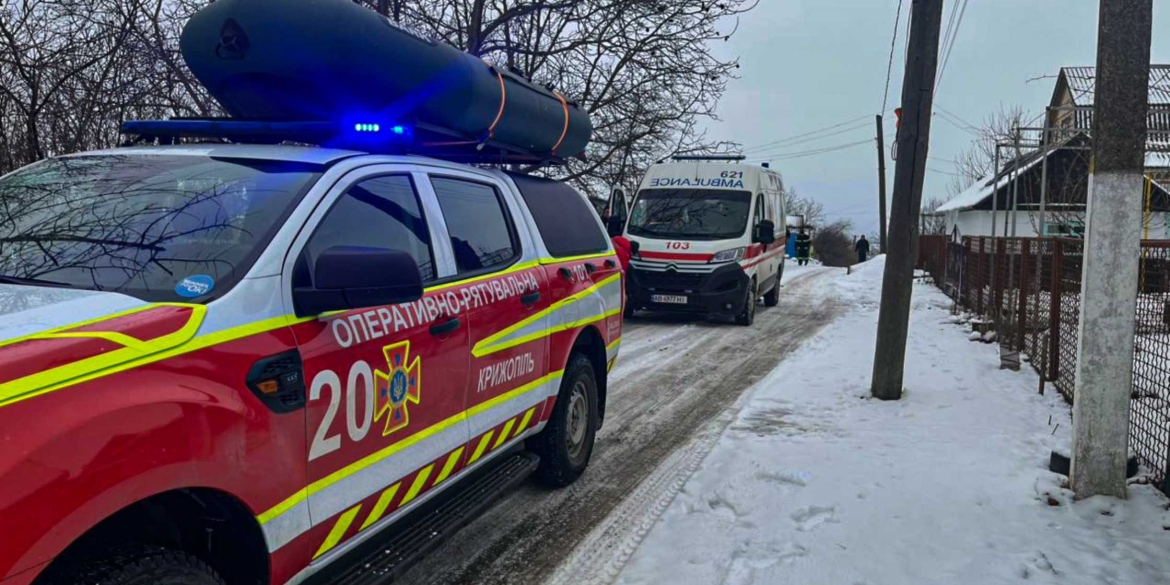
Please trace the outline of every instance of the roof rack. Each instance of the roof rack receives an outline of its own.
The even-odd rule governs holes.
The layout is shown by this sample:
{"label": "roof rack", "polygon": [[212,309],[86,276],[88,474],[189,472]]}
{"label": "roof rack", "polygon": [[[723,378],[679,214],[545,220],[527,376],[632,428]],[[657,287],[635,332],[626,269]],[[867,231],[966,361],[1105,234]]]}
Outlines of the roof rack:
{"label": "roof rack", "polygon": [[173,118],[166,120],[134,120],[123,122],[120,132],[132,137],[123,145],[128,146],[145,143],[175,144],[205,140],[245,144],[277,144],[287,142],[355,150],[379,154],[418,155],[471,164],[564,165],[563,157],[530,151],[483,137],[467,136],[451,130],[421,123],[407,124],[375,120],[325,121],[294,121],[227,118]]}
{"label": "roof rack", "polygon": [[746,159],[746,156],[742,155],[676,155],[669,157],[674,161],[742,161]]}

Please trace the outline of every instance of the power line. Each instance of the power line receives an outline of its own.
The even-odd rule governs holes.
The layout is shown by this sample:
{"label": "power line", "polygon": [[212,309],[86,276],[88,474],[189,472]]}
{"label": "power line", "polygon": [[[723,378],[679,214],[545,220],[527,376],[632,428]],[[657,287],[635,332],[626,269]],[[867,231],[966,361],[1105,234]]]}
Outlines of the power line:
{"label": "power line", "polygon": [[889,89],[892,72],[893,57],[895,50],[897,36],[900,20],[902,4],[902,0],[899,0],[896,11],[896,17],[893,30],[893,37],[891,41],[886,80],[881,111],[883,113],[887,110]]}
{"label": "power line", "polygon": [[950,37],[943,61],[936,80],[936,91],[941,82],[944,74],[958,36],[958,35],[969,0],[962,0],[962,4],[961,9],[957,3],[952,11],[952,16],[956,9],[959,11],[958,19],[955,24],[954,30]]}
{"label": "power line", "polygon": [[745,148],[742,152],[748,152],[761,150],[783,145],[792,141],[815,135],[847,125],[859,125],[863,121],[867,126],[870,119],[869,115],[859,117],[819,129],[765,143],[758,145]]}
{"label": "power line", "polygon": [[953,118],[968,128],[976,131],[977,132],[981,132],[980,128],[976,125],[970,123],[961,117],[946,109],[936,102],[933,106],[937,109]]}
{"label": "power line", "polygon": [[870,145],[873,140],[868,139],[864,140],[817,149],[803,151],[778,153],[767,155],[759,155],[746,161],[747,162],[760,162],[790,160],[834,152],[856,147],[862,145]]}
{"label": "power line", "polygon": [[837,135],[869,129],[869,123],[868,121],[861,123],[856,123],[850,126],[830,132],[794,140],[778,141],[770,145],[755,147],[742,150],[742,154],[759,154],[763,151],[771,151],[777,149],[782,149],[797,145],[820,140]]}

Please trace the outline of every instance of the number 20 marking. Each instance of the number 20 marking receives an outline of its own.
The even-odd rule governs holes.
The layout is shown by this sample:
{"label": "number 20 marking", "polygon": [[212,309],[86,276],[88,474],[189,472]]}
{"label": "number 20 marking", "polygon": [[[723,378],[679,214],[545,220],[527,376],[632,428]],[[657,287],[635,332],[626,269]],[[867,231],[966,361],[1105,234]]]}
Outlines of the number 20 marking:
{"label": "number 20 marking", "polygon": [[[375,404],[375,396],[373,374],[370,365],[362,359],[351,365],[344,390],[346,402],[346,426],[349,437],[353,442],[358,442],[365,438],[371,428]],[[311,461],[341,448],[341,433],[327,435],[340,407],[342,389],[340,377],[332,370],[323,370],[314,376],[309,393],[309,401],[318,400],[325,389],[329,389],[329,402],[324,416],[316,432],[310,448],[308,459]],[[359,393],[364,397],[364,408],[359,419],[357,402]]]}

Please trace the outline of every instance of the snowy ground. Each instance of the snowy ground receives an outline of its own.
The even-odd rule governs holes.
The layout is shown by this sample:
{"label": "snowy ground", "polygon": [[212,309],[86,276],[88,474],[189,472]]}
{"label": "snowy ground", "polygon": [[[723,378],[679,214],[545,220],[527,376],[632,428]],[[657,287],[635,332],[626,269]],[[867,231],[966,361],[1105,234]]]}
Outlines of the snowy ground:
{"label": "snowy ground", "polygon": [[1129,502],[1100,498],[1074,503],[1060,476],[1046,471],[1049,450],[1068,446],[1070,409],[1051,391],[1039,397],[1034,373],[999,371],[995,346],[968,342],[965,332],[948,318],[949,300],[932,287],[916,285],[906,372],[907,393],[900,402],[885,403],[867,398],[883,258],[879,257],[848,274],[834,272],[820,277],[817,294],[833,296],[849,309],[788,357],[735,405],[725,432],[713,436],[707,457],[696,460],[694,474],[681,480],[626,538],[607,537],[610,558],[592,557],[591,566],[610,568],[586,575],[576,566],[571,582],[706,584],[792,583],[837,585],[931,583],[1170,583],[1170,513],[1161,494],[1149,486],[1131,485]]}

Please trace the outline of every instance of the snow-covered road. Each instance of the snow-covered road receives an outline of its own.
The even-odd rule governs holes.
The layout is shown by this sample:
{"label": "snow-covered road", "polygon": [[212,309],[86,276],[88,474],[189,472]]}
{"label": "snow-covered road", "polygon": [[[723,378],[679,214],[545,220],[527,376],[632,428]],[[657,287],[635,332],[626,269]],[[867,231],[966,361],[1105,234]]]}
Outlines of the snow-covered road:
{"label": "snow-covered road", "polygon": [[647,510],[656,506],[669,485],[679,481],[688,465],[693,467],[731,419],[726,409],[784,358],[834,318],[844,307],[824,291],[822,279],[844,270],[790,265],[786,267],[780,305],[774,308],[760,307],[753,328],[675,316],[645,316],[627,323],[618,364],[612,373],[606,418],[587,473],[573,486],[555,492],[530,485],[510,495],[410,570],[397,583],[457,584],[538,583],[547,578],[592,531],[601,524],[626,534],[647,516]]}

